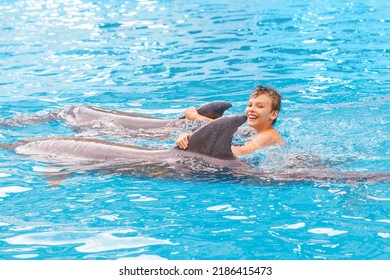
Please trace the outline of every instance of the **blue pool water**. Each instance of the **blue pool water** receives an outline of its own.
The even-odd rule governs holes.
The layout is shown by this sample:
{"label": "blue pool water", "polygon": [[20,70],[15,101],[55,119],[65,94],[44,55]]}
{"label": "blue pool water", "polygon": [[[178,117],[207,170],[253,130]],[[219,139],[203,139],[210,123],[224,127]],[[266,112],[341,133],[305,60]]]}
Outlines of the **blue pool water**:
{"label": "blue pool water", "polygon": [[[35,113],[42,114],[76,104],[91,105],[167,118],[178,118],[188,106],[199,106],[209,101],[226,100],[233,104],[227,115],[243,114],[250,91],[258,84],[274,86],[283,94],[283,106],[276,127],[288,143],[283,150],[266,149],[244,159],[262,168],[283,168],[287,160],[301,155],[308,160],[301,163],[307,168],[341,170],[351,172],[390,172],[389,147],[390,118],[389,103],[389,1],[282,1],[170,1],[90,1],[86,0],[46,1],[42,0],[16,1],[2,0],[0,4],[0,120]],[[50,187],[44,175],[51,167],[0,148],[0,259],[325,259],[390,259],[390,197],[389,182],[330,183],[318,181],[286,184],[250,183],[222,180],[160,180],[156,178],[94,174],[80,174],[66,179],[57,188]],[[60,122],[0,128],[0,143],[9,143],[20,139],[53,136],[72,136],[78,133]],[[109,140],[158,147],[171,147],[175,138],[145,140],[111,136]],[[106,137],[92,131],[84,133],[99,138]]]}

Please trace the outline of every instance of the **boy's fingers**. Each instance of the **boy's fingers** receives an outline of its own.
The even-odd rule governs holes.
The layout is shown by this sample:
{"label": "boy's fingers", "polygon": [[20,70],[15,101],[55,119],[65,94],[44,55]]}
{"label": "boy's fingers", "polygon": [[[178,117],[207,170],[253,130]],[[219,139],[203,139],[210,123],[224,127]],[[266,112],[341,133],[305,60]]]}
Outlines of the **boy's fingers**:
{"label": "boy's fingers", "polygon": [[177,145],[182,149],[186,149],[188,147],[188,143],[189,135],[187,134],[182,134],[184,135],[180,135],[176,142]]}
{"label": "boy's fingers", "polygon": [[185,112],[185,114],[186,118],[192,120],[196,120],[198,113],[195,107],[189,107]]}
{"label": "boy's fingers", "polygon": [[181,145],[183,149],[187,148],[188,146],[188,140],[189,136],[187,135],[183,135],[182,138]]}
{"label": "boy's fingers", "polygon": [[177,145],[182,149],[186,149],[188,146],[189,145],[184,142],[181,142]]}

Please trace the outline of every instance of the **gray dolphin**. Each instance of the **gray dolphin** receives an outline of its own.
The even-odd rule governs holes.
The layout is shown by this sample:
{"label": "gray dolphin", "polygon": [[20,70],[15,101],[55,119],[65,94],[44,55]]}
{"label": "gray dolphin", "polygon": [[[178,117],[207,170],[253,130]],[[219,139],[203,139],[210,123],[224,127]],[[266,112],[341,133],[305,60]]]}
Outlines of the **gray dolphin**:
{"label": "gray dolphin", "polygon": [[197,131],[190,137],[188,149],[182,150],[177,147],[166,149],[154,149],[93,139],[88,139],[76,137],[31,139],[25,140],[8,145],[2,145],[2,147],[13,150],[17,153],[22,155],[29,156],[40,161],[52,163],[58,165],[72,166],[72,170],[78,169],[83,171],[100,170],[114,172],[147,170],[149,176],[151,168],[160,174],[169,172],[157,169],[165,168],[170,171],[178,169],[180,174],[185,169],[185,165],[189,162],[208,165],[218,168],[233,168],[240,169],[251,168],[251,166],[235,157],[231,150],[231,145],[233,134],[246,120],[246,115],[235,116],[223,117],[208,123]]}
{"label": "gray dolphin", "polygon": [[65,167],[60,174],[62,179],[64,172],[73,173],[93,171],[114,174],[130,174],[138,176],[157,176],[170,179],[186,178],[190,177],[197,179],[203,176],[205,180],[212,179],[216,176],[220,179],[236,179],[250,183],[259,184],[301,182],[323,181],[355,183],[361,182],[380,181],[390,182],[390,173],[369,173],[345,172],[336,170],[291,168],[274,170],[265,170],[257,169],[233,155],[231,148],[233,133],[246,121],[246,116],[237,116],[223,117],[206,124],[189,137],[189,147],[185,151],[175,147],[168,149],[154,149],[93,139],[88,139],[75,137],[57,138],[29,139],[11,144],[3,144],[2,147],[12,150],[19,154],[32,157],[40,161],[46,162]]}
{"label": "gray dolphin", "polygon": [[[91,106],[73,106],[59,111],[51,112],[45,115],[30,115],[18,116],[8,120],[0,120],[0,125],[7,126],[24,125],[39,122],[43,122],[59,120],[63,120],[71,126],[75,128],[86,126],[96,122],[114,124],[121,128],[132,129],[150,129],[173,126],[180,121],[173,119],[166,119],[158,118],[137,114],[122,111],[105,109]],[[198,113],[209,118],[214,119],[220,118],[224,113],[228,109],[232,106],[231,103],[223,101],[215,101],[206,104],[197,109]],[[184,117],[179,118],[184,120]]]}

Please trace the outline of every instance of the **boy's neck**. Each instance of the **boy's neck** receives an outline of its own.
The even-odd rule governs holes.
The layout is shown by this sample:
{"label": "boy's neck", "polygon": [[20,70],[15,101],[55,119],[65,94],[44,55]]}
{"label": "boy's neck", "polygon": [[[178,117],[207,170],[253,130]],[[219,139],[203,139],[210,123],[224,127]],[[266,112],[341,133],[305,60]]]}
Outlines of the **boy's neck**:
{"label": "boy's neck", "polygon": [[274,130],[273,126],[271,125],[267,125],[259,128],[256,128],[256,130],[258,133],[263,132],[269,130]]}

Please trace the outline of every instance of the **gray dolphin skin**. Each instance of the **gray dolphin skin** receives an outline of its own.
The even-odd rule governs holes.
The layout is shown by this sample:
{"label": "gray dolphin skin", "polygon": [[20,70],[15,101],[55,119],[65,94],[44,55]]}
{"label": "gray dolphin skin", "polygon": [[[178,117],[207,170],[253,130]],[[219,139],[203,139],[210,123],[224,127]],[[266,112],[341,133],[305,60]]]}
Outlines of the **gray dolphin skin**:
{"label": "gray dolphin skin", "polygon": [[[231,151],[231,145],[233,134],[246,120],[246,115],[223,117],[208,123],[197,131],[190,137],[188,150],[182,150],[176,147],[159,150],[93,139],[77,138],[78,137],[32,139],[26,140],[9,145],[1,145],[5,148],[12,149],[19,154],[32,157],[38,160],[46,162],[65,164],[76,164],[84,162],[92,162],[101,168],[103,162],[105,167],[111,167],[117,164],[123,168],[123,165],[143,162],[156,164],[160,166],[166,164],[175,166],[188,159],[195,158],[205,163],[220,167],[237,168],[248,168],[250,165],[236,158]],[[94,169],[92,164],[90,169]]]}
{"label": "gray dolphin skin", "polygon": [[[99,140],[76,137],[32,139],[25,140],[11,144],[2,144],[1,147],[14,151],[18,154],[31,157],[39,161],[46,162],[62,167],[59,178],[65,178],[64,174],[89,172],[94,171],[112,174],[130,174],[136,176],[156,177],[175,180],[182,178],[213,180],[217,175],[218,180],[228,180],[237,179],[254,185],[281,184],[300,182],[311,182],[322,181],[355,184],[361,182],[367,183],[372,182],[390,182],[390,173],[367,173],[349,172],[327,169],[304,169],[300,168],[294,169],[290,168],[271,170],[257,169],[234,156],[231,150],[233,134],[246,120],[246,115],[219,118],[206,124],[190,136],[188,149],[184,150],[175,147],[168,149],[154,149]],[[45,176],[52,182],[58,179],[53,171],[53,177]]]}
{"label": "gray dolphin skin", "polygon": [[[150,129],[168,126],[174,124],[178,120],[170,119],[165,119],[153,117],[121,111],[115,110],[111,110],[88,106],[75,106],[61,110],[58,114],[59,118],[74,126],[82,125],[101,120],[114,122],[124,128],[131,129]],[[200,115],[213,119],[221,118],[225,111],[231,107],[231,103],[223,101],[215,101],[206,104],[199,108],[197,110]],[[184,116],[179,118],[180,119],[186,118]]]}
{"label": "gray dolphin skin", "polygon": [[[39,122],[46,122],[62,120],[72,127],[75,128],[86,126],[97,123],[107,124],[116,126],[120,128],[133,129],[150,129],[168,127],[180,123],[180,119],[184,119],[184,116],[178,119],[168,119],[158,118],[122,111],[105,109],[91,106],[73,106],[61,110],[42,115],[35,114],[31,115],[21,115],[10,119],[0,120],[0,126],[17,126],[36,123]],[[221,117],[227,109],[229,109],[232,105],[231,103],[223,101],[213,101],[205,104],[197,109],[198,113],[211,119],[216,119]]]}

